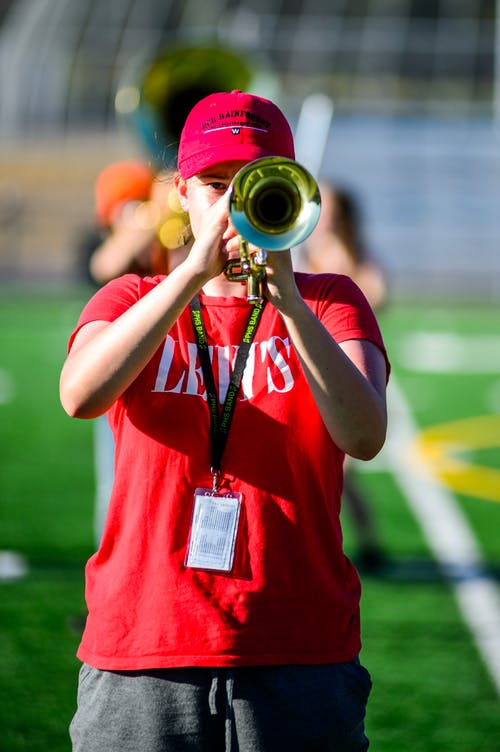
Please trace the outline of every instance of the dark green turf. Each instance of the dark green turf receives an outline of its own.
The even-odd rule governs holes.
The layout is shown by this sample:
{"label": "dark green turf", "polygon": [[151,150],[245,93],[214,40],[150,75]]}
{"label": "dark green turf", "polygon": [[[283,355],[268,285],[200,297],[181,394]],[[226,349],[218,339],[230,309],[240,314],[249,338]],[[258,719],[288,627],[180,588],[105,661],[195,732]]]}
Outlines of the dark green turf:
{"label": "dark green turf", "polygon": [[[58,379],[68,335],[88,290],[32,294],[4,289],[0,297],[0,370],[7,373],[14,387],[11,401],[0,405],[0,549],[15,549],[26,556],[31,570],[24,580],[0,584],[0,749],[4,752],[68,752],[67,728],[75,706],[78,663],[75,657],[80,617],[83,613],[83,566],[92,549],[93,480],[91,423],[72,420],[63,413],[58,400]],[[449,586],[442,581],[421,532],[392,477],[382,469],[357,475],[359,484],[371,498],[387,559],[380,572],[363,574],[363,659],[373,675],[374,684],[367,724],[374,752],[493,752],[500,747],[500,702],[458,611]],[[474,334],[500,332],[498,310],[483,306],[397,304],[387,309],[380,318],[398,380],[412,406],[416,422],[423,427],[455,419],[486,414],[490,408],[487,397],[500,375],[426,374],[407,371],[398,363],[398,348],[407,331],[446,330]],[[479,541],[483,553],[493,570],[500,568],[500,505],[470,497],[457,499]],[[357,542],[345,513],[346,549],[356,558]],[[499,454],[493,447],[476,460],[500,468]]]}

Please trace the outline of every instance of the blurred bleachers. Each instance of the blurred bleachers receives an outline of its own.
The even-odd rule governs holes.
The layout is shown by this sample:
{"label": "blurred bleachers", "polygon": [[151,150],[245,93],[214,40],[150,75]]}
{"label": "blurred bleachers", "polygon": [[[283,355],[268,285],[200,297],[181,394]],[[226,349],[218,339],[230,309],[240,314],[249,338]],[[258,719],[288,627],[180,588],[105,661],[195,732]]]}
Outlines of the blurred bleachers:
{"label": "blurred bleachers", "polygon": [[213,0],[107,0],[106,4],[87,0],[4,0],[0,5],[0,278],[68,279],[77,275],[75,249],[79,232],[92,222],[92,185],[97,171],[111,160],[142,153],[133,133],[117,120],[113,100],[119,84],[131,77],[143,55],[153,57],[156,51],[185,40],[196,44],[223,42],[277,78],[280,100],[295,126],[303,99],[314,90],[334,99],[334,117],[320,174],[347,183],[362,199],[368,238],[393,280],[395,292],[457,293],[495,297],[500,283],[500,232],[497,214],[500,198],[500,160],[495,81],[495,3],[490,0],[439,0],[290,0],[285,4],[276,0]]}
{"label": "blurred bleachers", "polygon": [[47,136],[36,139],[13,140],[1,151],[0,172],[0,281],[9,283],[13,281],[60,282],[82,279],[84,275],[79,267],[78,246],[93,223],[93,184],[98,171],[109,162],[132,155],[134,143],[123,142],[120,138],[108,139],[104,133],[91,136],[84,134],[75,137]]}

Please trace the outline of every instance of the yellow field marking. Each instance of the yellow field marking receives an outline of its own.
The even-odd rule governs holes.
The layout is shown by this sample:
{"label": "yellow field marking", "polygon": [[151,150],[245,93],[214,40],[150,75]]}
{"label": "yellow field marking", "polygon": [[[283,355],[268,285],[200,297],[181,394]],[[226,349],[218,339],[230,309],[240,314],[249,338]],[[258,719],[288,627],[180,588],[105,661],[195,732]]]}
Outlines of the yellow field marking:
{"label": "yellow field marking", "polygon": [[431,427],[421,432],[416,439],[415,448],[421,461],[427,465],[434,476],[451,489],[459,493],[500,503],[500,469],[474,464],[468,461],[466,454],[473,450],[499,447],[500,456],[500,415],[488,415],[455,421]]}

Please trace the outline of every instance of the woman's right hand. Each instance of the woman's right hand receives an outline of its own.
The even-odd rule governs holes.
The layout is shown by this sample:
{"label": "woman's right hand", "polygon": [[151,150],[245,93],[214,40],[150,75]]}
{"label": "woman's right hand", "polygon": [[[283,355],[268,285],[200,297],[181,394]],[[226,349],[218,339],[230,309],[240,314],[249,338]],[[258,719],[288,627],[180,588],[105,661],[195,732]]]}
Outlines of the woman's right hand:
{"label": "woman's right hand", "polygon": [[186,261],[189,266],[193,266],[194,271],[206,276],[207,280],[220,275],[223,271],[228,259],[239,254],[239,239],[236,232],[230,223],[229,216],[229,199],[227,191],[204,211],[195,239]]}

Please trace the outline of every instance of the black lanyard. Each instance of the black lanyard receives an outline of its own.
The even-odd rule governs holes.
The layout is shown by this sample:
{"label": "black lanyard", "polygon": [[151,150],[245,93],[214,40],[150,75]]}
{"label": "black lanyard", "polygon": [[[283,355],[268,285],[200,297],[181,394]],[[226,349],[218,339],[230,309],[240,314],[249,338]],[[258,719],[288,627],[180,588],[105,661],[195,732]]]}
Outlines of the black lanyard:
{"label": "black lanyard", "polygon": [[206,330],[203,320],[199,298],[197,295],[190,303],[191,318],[205,384],[210,415],[211,469],[213,476],[215,490],[217,478],[220,472],[222,456],[225,448],[236,404],[236,399],[240,386],[246,362],[255,333],[266,303],[266,299],[256,301],[251,304],[251,310],[238,351],[232,375],[220,415],[219,410],[217,393],[207,341]]}

